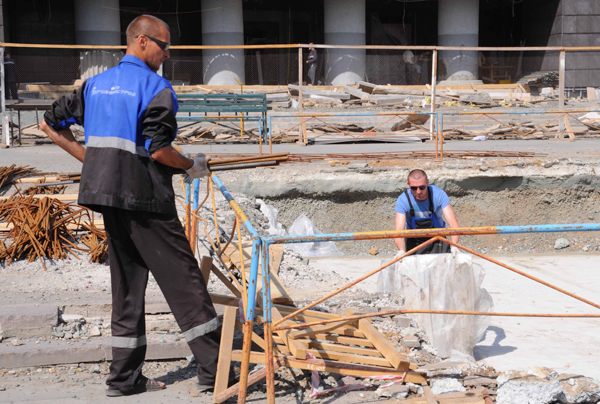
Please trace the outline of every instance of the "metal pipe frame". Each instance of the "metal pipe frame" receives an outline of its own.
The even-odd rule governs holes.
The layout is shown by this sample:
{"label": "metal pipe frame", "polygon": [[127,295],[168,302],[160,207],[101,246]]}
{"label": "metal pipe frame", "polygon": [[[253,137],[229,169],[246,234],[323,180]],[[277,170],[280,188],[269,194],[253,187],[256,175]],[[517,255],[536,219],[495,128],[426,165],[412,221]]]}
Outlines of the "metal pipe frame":
{"label": "metal pipe frame", "polygon": [[[338,319],[299,324],[288,326],[279,326],[282,322],[293,317],[340,292],[349,288],[389,266],[414,253],[424,246],[439,240],[490,261],[539,283],[600,309],[600,305],[580,297],[477,252],[446,239],[443,237],[455,235],[479,235],[562,232],[600,231],[600,223],[559,224],[539,225],[472,227],[391,231],[382,231],[293,236],[273,236],[261,237],[254,228],[248,218],[216,174],[210,178],[224,196],[240,221],[252,235],[252,255],[250,276],[248,280],[247,302],[244,329],[244,342],[238,403],[244,404],[246,400],[252,329],[254,324],[259,257],[262,257],[263,303],[264,326],[266,347],[265,353],[267,392],[267,397],[270,404],[275,403],[274,376],[273,331],[278,330],[301,328],[325,323],[353,320],[390,314],[411,313],[425,313],[449,315],[456,315],[564,318],[600,318],[600,314],[557,314],[535,313],[493,313],[469,311],[414,310],[401,310],[379,313],[349,316]],[[429,240],[332,293],[286,316],[273,324],[271,313],[272,307],[270,285],[269,255],[270,245],[310,242],[335,241],[349,241],[400,238],[408,237],[431,237]]]}

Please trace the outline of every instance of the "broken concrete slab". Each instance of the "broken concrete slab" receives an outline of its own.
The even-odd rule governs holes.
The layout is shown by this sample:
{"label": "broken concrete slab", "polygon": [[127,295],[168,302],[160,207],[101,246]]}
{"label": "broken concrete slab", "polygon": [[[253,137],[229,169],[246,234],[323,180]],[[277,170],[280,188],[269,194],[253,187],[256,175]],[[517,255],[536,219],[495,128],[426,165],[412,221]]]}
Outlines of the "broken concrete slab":
{"label": "broken concrete slab", "polygon": [[373,94],[396,94],[409,95],[426,96],[431,94],[431,92],[427,92],[422,90],[399,87],[386,86],[378,85],[373,89]]}
{"label": "broken concrete slab", "polygon": [[388,105],[407,104],[406,99],[408,97],[401,95],[369,95],[369,101],[374,104],[379,106],[384,105]]}
{"label": "broken concrete slab", "polygon": [[289,95],[286,91],[285,93],[280,93],[266,94],[267,103],[289,101]]}
{"label": "broken concrete slab", "polygon": [[444,379],[438,379],[433,382],[431,389],[434,395],[446,394],[450,393],[466,391],[465,387],[456,379],[452,378],[446,378]]}
{"label": "broken concrete slab", "polygon": [[53,305],[51,306],[42,306],[36,307],[28,306],[6,307],[0,307],[0,329],[2,330],[4,338],[13,337],[27,338],[45,336],[51,331],[52,327],[57,325],[58,319],[58,307]]}
{"label": "broken concrete slab", "polygon": [[359,89],[354,88],[349,86],[344,86],[344,91],[349,94],[356,99],[367,100],[369,99],[369,94]]}
{"label": "broken concrete slab", "polygon": [[511,372],[501,374],[497,380],[499,385],[496,404],[528,404],[532,403],[541,404],[549,404],[557,402],[563,402],[563,387],[558,379],[550,380],[523,372]]}
{"label": "broken concrete slab", "polygon": [[358,89],[364,92],[369,94],[373,94],[374,89],[378,86],[377,85],[363,81],[359,81],[358,84]]}
{"label": "broken concrete slab", "polygon": [[320,104],[342,104],[342,101],[339,99],[321,95],[313,94],[312,93],[309,97],[310,99],[315,101]]}
{"label": "broken concrete slab", "polygon": [[[302,88],[303,92],[303,95],[318,95],[326,97],[335,98],[342,100],[348,100],[351,98],[350,94],[343,92],[332,91],[318,90],[303,86]],[[291,95],[299,95],[299,86],[293,85],[288,85],[289,91]]]}
{"label": "broken concrete slab", "polygon": [[493,105],[494,101],[488,93],[477,93],[473,94],[461,94],[458,99],[462,102],[467,103],[483,105]]}
{"label": "broken concrete slab", "polygon": [[580,375],[570,374],[561,374],[558,378],[567,402],[570,403],[596,403],[600,402],[600,386],[598,381],[594,379]]}

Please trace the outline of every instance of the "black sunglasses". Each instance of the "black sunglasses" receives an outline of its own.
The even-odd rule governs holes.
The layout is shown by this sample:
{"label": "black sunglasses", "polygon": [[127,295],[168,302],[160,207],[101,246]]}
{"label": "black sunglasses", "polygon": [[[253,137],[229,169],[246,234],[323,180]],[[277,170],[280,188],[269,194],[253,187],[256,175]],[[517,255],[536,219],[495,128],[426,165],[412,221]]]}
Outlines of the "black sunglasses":
{"label": "black sunglasses", "polygon": [[416,191],[417,189],[421,190],[425,190],[427,187],[426,185],[423,185],[419,186],[412,186],[410,187],[412,191]]}
{"label": "black sunglasses", "polygon": [[[170,45],[169,43],[165,42],[162,41],[148,35],[144,34],[141,35],[143,35],[157,44],[163,51],[167,51],[169,49]],[[137,35],[139,36],[135,36],[136,40],[140,35]]]}

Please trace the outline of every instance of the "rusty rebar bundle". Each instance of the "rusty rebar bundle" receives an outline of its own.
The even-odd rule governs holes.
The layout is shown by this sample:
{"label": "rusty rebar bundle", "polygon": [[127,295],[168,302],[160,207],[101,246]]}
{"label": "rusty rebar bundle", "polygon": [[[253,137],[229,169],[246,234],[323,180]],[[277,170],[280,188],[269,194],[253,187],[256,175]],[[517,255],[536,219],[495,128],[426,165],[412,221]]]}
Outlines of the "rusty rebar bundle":
{"label": "rusty rebar bundle", "polygon": [[11,227],[5,239],[0,245],[0,261],[6,261],[9,265],[13,260],[28,259],[28,262],[33,262],[38,257],[45,269],[44,259],[66,259],[70,255],[79,258],[75,251],[86,251],[86,249],[79,246],[69,226],[81,227],[81,223],[85,221],[91,222],[89,211],[85,208],[51,198],[36,199],[33,195],[28,197],[13,197],[0,205],[0,220],[4,221]]}
{"label": "rusty rebar bundle", "polygon": [[90,257],[89,262],[94,263],[106,263],[108,259],[108,240],[105,232],[97,228],[95,225],[86,223],[82,227],[90,233],[84,236],[83,236],[81,240],[89,249],[89,253]]}
{"label": "rusty rebar bundle", "polygon": [[36,170],[27,166],[17,166],[14,164],[10,166],[4,166],[0,167],[0,189],[5,185],[9,185],[15,180],[22,177],[29,175],[37,171]]}

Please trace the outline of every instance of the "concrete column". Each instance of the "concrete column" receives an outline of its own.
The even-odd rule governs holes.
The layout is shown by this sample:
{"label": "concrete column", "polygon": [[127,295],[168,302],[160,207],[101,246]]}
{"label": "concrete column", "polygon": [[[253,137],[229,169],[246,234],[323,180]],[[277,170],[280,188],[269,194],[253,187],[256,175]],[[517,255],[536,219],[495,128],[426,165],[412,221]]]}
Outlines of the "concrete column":
{"label": "concrete column", "polygon": [[[244,45],[243,26],[243,11],[242,0],[227,0],[226,4],[221,0],[202,0],[202,45]],[[235,79],[245,84],[244,49],[211,50],[213,49],[203,50],[203,83],[211,85],[238,85]]]}
{"label": "concrete column", "polygon": [[[119,0],[75,0],[75,20],[76,44],[93,45],[121,45],[121,32],[120,21]],[[121,51],[98,50],[80,51],[80,63],[81,79],[87,79],[108,69],[118,65],[123,55]]]}
{"label": "concrete column", "polygon": [[121,34],[119,4],[119,0],[78,0],[74,2],[75,4],[75,18],[76,44],[103,45],[121,45]]}
{"label": "concrete column", "polygon": [[[479,0],[438,0],[438,46],[462,46],[469,47],[478,46],[479,22]],[[440,51],[440,65],[445,67],[446,75],[442,79],[457,84],[462,81],[470,82],[478,79],[478,51]]]}
{"label": "concrete column", "polygon": [[[324,0],[324,24],[325,44],[348,45],[366,45],[366,35],[365,0]],[[328,49],[325,64],[325,70],[326,82],[332,85],[340,85],[353,84],[364,79],[366,62],[366,51],[362,49]],[[319,58],[323,58],[325,51],[317,49]]]}

